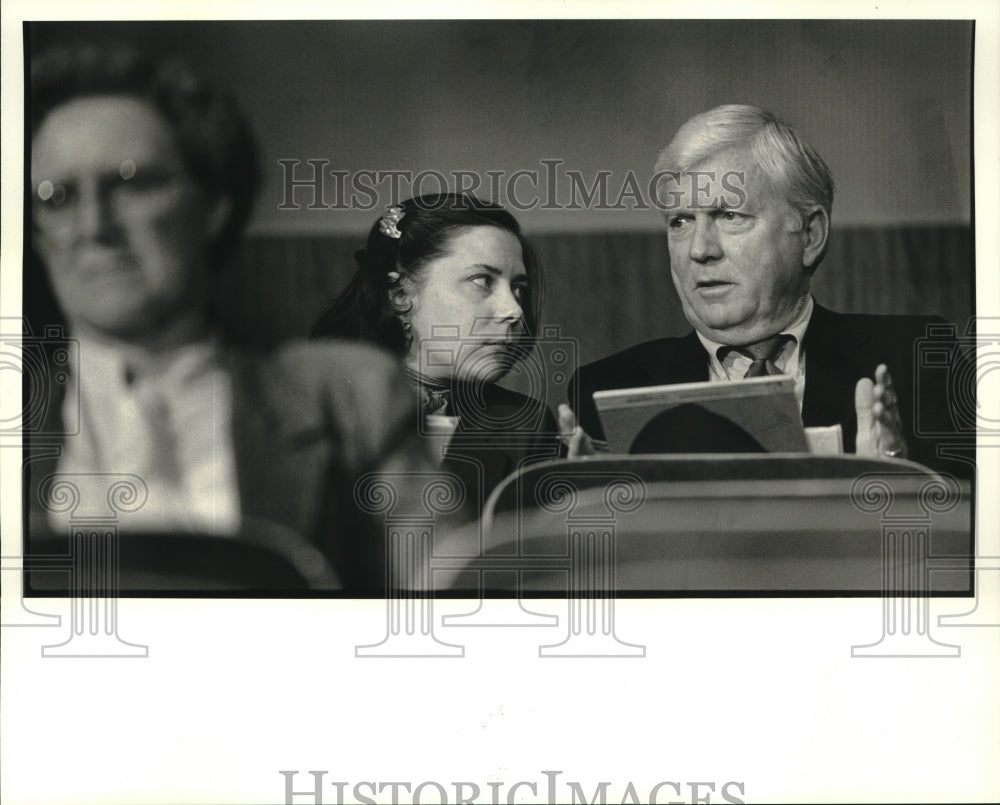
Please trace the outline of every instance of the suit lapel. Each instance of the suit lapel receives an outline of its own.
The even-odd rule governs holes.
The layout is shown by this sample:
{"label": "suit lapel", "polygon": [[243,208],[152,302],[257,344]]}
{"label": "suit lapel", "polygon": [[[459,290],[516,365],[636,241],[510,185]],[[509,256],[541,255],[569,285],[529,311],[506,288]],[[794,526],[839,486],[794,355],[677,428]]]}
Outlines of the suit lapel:
{"label": "suit lapel", "polygon": [[843,430],[844,450],[852,454],[855,449],[857,422],[854,400],[854,392],[857,381],[871,372],[863,366],[868,336],[848,326],[841,315],[828,310],[816,304],[804,341],[806,357],[806,383],[802,414],[804,426],[809,427],[841,424]]}
{"label": "suit lapel", "polygon": [[[474,385],[456,384],[452,390],[451,414],[459,415],[459,421],[454,435],[445,454],[443,468],[459,476],[466,488],[467,494],[479,494],[480,498],[476,503],[481,507],[485,498],[496,484],[516,469],[519,462],[529,451],[526,442],[533,441],[537,432],[542,426],[543,406],[525,397],[505,395],[499,387],[491,384],[478,388]],[[530,420],[525,419],[524,410],[527,405],[536,410]],[[516,423],[516,429],[506,431],[499,423]]]}
{"label": "suit lapel", "polygon": [[[62,454],[66,437],[63,432],[70,427],[75,434],[79,430],[78,423],[64,423],[63,418],[66,384],[52,382],[58,373],[55,365],[46,362],[46,370],[39,373],[24,373],[24,400],[40,399],[45,401],[46,407],[40,421],[29,423],[23,431],[22,470],[23,485],[22,490],[23,512],[28,524],[25,534],[25,553],[30,552],[27,542],[33,536],[44,536],[49,529],[47,512],[42,503],[40,494],[42,481],[57,471],[59,458]],[[34,382],[40,386],[33,387]]]}
{"label": "suit lapel", "polygon": [[279,361],[263,360],[252,355],[234,354],[229,361],[232,389],[232,435],[241,512],[244,518],[259,518],[283,524],[305,534],[319,514],[309,507],[320,499],[313,489],[323,482],[329,469],[326,461],[329,439],[317,406],[310,406],[303,397],[304,391],[284,376]]}
{"label": "suit lapel", "polygon": [[708,355],[694,331],[692,331],[682,338],[656,342],[654,346],[655,351],[652,356],[644,357],[639,365],[640,369],[647,377],[648,381],[647,385],[662,385],[705,381],[709,380]]}

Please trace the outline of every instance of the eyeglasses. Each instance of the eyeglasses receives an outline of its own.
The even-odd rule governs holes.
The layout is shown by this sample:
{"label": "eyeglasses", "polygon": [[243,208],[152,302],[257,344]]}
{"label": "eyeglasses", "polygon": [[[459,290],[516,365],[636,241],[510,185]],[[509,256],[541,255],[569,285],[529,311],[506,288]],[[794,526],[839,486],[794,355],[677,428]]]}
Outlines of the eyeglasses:
{"label": "eyeglasses", "polygon": [[117,173],[84,174],[55,180],[45,179],[39,182],[32,195],[32,213],[37,225],[43,228],[62,231],[77,222],[82,205],[95,202],[102,211],[137,213],[151,212],[176,200],[192,179],[183,169],[154,166],[137,167],[132,159],[126,159],[120,165]]}

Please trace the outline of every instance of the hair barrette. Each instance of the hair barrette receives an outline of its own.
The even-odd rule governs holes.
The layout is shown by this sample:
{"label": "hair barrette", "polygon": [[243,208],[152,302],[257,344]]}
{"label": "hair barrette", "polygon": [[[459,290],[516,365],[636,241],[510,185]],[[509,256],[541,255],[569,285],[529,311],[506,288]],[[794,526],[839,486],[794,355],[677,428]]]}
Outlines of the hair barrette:
{"label": "hair barrette", "polygon": [[401,236],[401,232],[396,225],[404,218],[405,213],[401,207],[394,206],[388,208],[388,211],[381,218],[379,222],[379,230],[382,234],[398,240]]}

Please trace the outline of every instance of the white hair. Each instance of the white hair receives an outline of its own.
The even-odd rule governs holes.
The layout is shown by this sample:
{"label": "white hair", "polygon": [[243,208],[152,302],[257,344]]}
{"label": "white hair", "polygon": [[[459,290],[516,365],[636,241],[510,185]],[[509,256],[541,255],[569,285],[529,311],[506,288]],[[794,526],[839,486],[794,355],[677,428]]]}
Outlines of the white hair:
{"label": "white hair", "polygon": [[788,126],[768,111],[753,106],[732,104],[719,106],[691,118],[680,127],[672,140],[659,155],[654,169],[659,178],[657,188],[664,182],[666,173],[684,173],[708,157],[727,148],[745,148],[753,162],[803,219],[819,205],[830,216],[832,212],[834,185],[829,169],[817,152]]}

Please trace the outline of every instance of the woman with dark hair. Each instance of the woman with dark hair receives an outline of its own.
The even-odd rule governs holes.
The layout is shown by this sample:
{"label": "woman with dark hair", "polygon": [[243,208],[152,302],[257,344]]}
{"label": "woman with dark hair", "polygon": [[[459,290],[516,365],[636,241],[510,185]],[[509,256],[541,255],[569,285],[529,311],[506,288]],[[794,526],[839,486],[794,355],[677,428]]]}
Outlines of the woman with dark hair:
{"label": "woman with dark hair", "polygon": [[545,403],[498,385],[498,381],[532,356],[533,339],[537,328],[541,268],[516,219],[501,207],[464,193],[416,197],[391,208],[371,227],[365,247],[356,253],[357,271],[349,284],[314,327],[313,335],[360,339],[381,345],[398,355],[419,396],[426,436],[438,440],[444,467],[462,477],[474,502],[480,505],[498,482],[527,462],[559,457],[561,450],[557,422]]}

